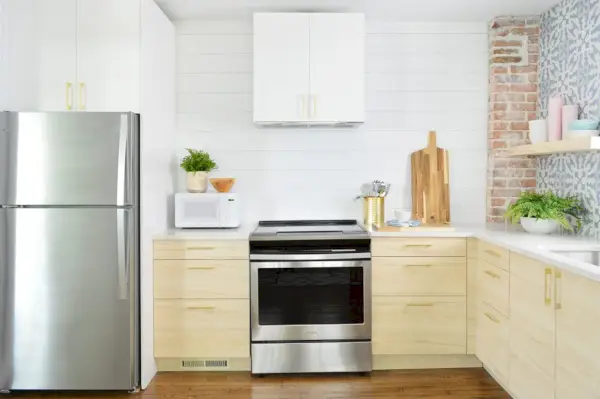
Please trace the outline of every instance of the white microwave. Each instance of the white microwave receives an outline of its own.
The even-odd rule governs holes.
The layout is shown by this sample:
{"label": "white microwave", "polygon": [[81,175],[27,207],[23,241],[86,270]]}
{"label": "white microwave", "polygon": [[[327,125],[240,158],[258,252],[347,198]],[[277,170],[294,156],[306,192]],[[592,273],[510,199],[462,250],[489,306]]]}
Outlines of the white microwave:
{"label": "white microwave", "polygon": [[235,228],[240,226],[239,209],[239,205],[237,195],[233,193],[177,193],[175,196],[175,227],[180,228]]}

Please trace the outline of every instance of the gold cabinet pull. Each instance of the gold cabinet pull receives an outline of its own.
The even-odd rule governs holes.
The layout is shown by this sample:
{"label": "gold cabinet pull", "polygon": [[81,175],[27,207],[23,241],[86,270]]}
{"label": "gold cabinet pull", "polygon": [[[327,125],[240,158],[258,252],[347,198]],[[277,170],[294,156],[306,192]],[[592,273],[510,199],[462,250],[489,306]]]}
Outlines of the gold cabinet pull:
{"label": "gold cabinet pull", "polygon": [[79,103],[79,110],[85,110],[87,101],[86,95],[87,95],[86,87],[85,83],[81,82],[79,84],[79,93],[78,97]]}
{"label": "gold cabinet pull", "polygon": [[484,315],[490,320],[495,323],[500,324],[500,319],[499,321],[496,317],[489,313],[485,312]]}
{"label": "gold cabinet pull", "polygon": [[198,246],[196,247],[187,247],[186,249],[189,251],[198,251],[213,250],[216,248],[212,247],[206,247]]}
{"label": "gold cabinet pull", "polygon": [[484,251],[486,252],[486,253],[492,256],[500,258],[501,257],[503,256],[499,253],[493,250],[488,249]]}
{"label": "gold cabinet pull", "polygon": [[72,83],[70,82],[66,82],[66,110],[71,110],[73,109],[72,96],[73,92],[72,91]]}
{"label": "gold cabinet pull", "polygon": [[558,310],[562,309],[562,272],[558,270],[557,270],[555,274],[555,285],[554,289],[555,293],[555,309]]}
{"label": "gold cabinet pull", "polygon": [[216,308],[213,306],[190,306],[186,308],[189,310],[213,310]]}
{"label": "gold cabinet pull", "polygon": [[434,303],[410,303],[406,306],[413,307],[433,307],[434,305]]}
{"label": "gold cabinet pull", "polygon": [[409,244],[404,246],[407,248],[428,248],[432,246],[431,244]]}
{"label": "gold cabinet pull", "polygon": [[215,268],[216,267],[204,266],[199,266],[195,267],[195,266],[193,267],[188,267],[188,270],[214,270]]}
{"label": "gold cabinet pull", "polygon": [[431,267],[434,265],[430,264],[408,264],[404,266],[408,267]]}
{"label": "gold cabinet pull", "polygon": [[551,278],[552,273],[552,269],[550,268],[545,268],[545,274],[544,278],[545,280],[544,284],[545,296],[545,304],[550,306],[551,302],[551,294],[552,296],[551,287],[551,283],[550,285],[549,281]]}
{"label": "gold cabinet pull", "polygon": [[496,273],[489,270],[486,270],[484,273],[490,276],[495,279],[500,279],[500,275],[496,274]]}

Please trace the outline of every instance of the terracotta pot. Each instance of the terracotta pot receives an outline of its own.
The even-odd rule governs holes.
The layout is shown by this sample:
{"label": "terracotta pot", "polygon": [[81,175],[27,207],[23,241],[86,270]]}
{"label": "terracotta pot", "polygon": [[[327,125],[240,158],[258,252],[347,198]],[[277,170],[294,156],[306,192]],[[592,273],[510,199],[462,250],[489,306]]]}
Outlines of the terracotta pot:
{"label": "terracotta pot", "polygon": [[208,172],[188,172],[187,175],[186,184],[188,192],[193,193],[204,193],[207,191],[208,183]]}

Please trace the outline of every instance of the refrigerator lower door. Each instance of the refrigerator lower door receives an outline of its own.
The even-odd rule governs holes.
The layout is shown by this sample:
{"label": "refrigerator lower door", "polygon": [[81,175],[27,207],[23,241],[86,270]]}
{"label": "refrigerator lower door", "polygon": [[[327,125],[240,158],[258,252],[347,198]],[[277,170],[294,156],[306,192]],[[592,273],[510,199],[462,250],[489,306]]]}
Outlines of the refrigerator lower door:
{"label": "refrigerator lower door", "polygon": [[135,282],[137,278],[136,209],[100,208],[45,208],[22,208],[18,209],[0,209],[0,309],[0,390],[132,390],[137,384],[139,371]]}

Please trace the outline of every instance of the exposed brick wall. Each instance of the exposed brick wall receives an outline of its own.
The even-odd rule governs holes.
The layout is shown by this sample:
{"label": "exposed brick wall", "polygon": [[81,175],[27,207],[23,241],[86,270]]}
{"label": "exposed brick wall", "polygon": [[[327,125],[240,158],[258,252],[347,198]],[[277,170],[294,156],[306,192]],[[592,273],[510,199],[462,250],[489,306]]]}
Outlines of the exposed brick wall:
{"label": "exposed brick wall", "polygon": [[507,148],[528,143],[529,132],[528,121],[538,118],[537,117],[539,43],[540,22],[538,17],[500,17],[493,20],[490,25],[489,38],[490,71],[489,76],[488,193],[487,220],[494,222],[502,221],[506,206],[524,190],[534,189],[536,185],[535,159],[526,158],[506,158],[505,153]]}

